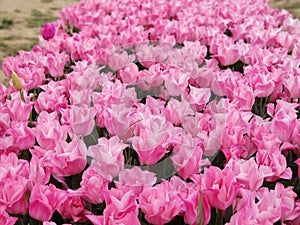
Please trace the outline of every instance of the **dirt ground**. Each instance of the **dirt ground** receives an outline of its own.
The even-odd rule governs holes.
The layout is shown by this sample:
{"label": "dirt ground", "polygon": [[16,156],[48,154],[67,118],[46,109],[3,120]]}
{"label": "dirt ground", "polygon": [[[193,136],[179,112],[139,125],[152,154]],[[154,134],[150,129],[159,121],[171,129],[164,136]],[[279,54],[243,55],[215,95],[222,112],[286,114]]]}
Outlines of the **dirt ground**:
{"label": "dirt ground", "polygon": [[[40,32],[40,27],[46,22],[52,21],[56,19],[60,10],[64,7],[78,2],[80,0],[0,0],[0,81],[6,85],[8,85],[8,80],[3,75],[1,69],[2,61],[5,57],[17,54],[19,50],[25,50],[29,51],[32,47],[38,43],[38,36]],[[300,0],[270,0],[270,6],[278,8],[284,8],[292,13],[296,17],[300,18]]]}

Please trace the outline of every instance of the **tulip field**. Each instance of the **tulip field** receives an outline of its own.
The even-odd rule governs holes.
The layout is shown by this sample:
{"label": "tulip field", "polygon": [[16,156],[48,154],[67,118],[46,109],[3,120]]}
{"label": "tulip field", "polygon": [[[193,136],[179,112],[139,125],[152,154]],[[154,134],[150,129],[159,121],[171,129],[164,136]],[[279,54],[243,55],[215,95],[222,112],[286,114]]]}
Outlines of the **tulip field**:
{"label": "tulip field", "polygon": [[0,225],[164,225],[300,225],[300,21],[292,16],[288,11],[271,8],[266,0],[85,0],[62,9],[57,20],[46,22],[41,29],[39,43],[31,49],[3,59],[2,71],[9,80],[9,86],[0,84]]}

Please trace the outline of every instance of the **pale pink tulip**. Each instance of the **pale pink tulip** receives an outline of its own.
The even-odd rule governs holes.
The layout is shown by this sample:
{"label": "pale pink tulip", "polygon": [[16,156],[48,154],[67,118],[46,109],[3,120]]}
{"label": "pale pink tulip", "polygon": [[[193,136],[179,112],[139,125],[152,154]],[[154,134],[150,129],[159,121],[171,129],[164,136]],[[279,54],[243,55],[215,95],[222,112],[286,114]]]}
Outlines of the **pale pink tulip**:
{"label": "pale pink tulip", "polygon": [[51,219],[54,212],[62,203],[66,201],[67,197],[66,192],[62,190],[58,189],[52,184],[48,186],[36,184],[32,188],[30,197],[29,202],[30,202],[29,209],[29,213],[31,217],[37,220],[42,221],[48,221]]}

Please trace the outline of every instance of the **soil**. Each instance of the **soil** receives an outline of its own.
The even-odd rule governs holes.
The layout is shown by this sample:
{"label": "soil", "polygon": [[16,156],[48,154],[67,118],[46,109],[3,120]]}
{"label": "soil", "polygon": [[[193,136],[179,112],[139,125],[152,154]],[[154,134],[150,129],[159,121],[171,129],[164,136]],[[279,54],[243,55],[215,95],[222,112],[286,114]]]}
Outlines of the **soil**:
{"label": "soil", "polygon": [[[19,50],[25,50],[29,51],[32,47],[38,43],[38,37],[41,27],[46,22],[54,21],[58,16],[60,10],[64,7],[78,2],[78,0],[4,0],[0,0],[0,82],[8,86],[8,79],[4,77],[1,68],[2,60],[8,56],[17,55]],[[270,0],[270,6],[276,8],[283,8],[291,12],[295,17],[300,18],[300,0]]]}

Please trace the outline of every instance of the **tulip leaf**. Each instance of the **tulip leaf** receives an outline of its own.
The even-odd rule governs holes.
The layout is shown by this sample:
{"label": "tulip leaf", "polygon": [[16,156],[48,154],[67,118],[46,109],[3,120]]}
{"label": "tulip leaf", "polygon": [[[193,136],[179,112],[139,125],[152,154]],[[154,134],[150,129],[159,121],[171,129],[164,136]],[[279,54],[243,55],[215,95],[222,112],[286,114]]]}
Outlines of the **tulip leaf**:
{"label": "tulip leaf", "polygon": [[198,208],[197,212],[198,210],[197,221],[197,225],[200,225],[202,222],[202,213],[203,201],[202,194],[200,191],[200,195],[198,203]]}
{"label": "tulip leaf", "polygon": [[98,142],[99,134],[97,130],[97,126],[95,126],[91,134],[87,136],[84,137],[84,141],[87,147],[89,147],[89,146],[98,144]]}

